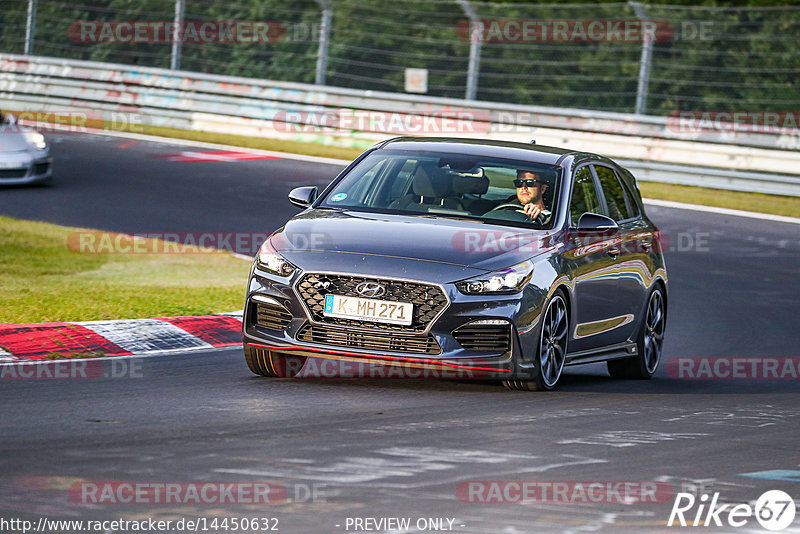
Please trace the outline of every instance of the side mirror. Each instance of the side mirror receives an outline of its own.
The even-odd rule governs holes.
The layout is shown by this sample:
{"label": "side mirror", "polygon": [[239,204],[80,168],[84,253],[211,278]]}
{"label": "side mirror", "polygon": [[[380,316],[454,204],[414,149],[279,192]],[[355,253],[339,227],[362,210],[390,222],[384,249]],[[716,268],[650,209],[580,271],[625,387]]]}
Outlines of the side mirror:
{"label": "side mirror", "polygon": [[308,208],[317,197],[317,186],[303,186],[291,190],[288,196],[290,203],[295,206],[302,208]]}
{"label": "side mirror", "polygon": [[617,230],[618,226],[614,220],[606,216],[599,214],[587,212],[582,214],[578,221],[577,228],[580,231],[597,231],[599,232]]}

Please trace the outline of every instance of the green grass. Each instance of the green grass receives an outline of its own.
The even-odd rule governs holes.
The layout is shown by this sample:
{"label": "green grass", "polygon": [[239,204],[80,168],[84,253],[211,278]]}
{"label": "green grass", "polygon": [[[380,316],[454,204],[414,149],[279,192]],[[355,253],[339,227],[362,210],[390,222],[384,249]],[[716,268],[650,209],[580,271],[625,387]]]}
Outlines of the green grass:
{"label": "green grass", "polygon": [[[75,233],[87,230],[0,217],[0,303],[0,322],[17,323],[140,318],[181,315],[198,315],[239,310],[243,304],[249,263],[228,253],[187,247],[185,253],[115,253],[93,254],[74,251]],[[150,249],[165,249],[164,245]]]}

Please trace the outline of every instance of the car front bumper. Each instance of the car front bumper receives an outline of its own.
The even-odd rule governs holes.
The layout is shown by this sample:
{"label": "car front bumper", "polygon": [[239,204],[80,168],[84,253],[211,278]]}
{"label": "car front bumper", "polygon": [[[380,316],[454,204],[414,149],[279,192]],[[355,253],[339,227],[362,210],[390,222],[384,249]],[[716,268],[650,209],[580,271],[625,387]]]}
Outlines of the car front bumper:
{"label": "car front bumper", "polygon": [[52,159],[50,156],[40,157],[33,157],[29,154],[25,153],[13,153],[9,154],[0,154],[0,185],[21,185],[46,182],[52,178]]}
{"label": "car front bumper", "polygon": [[[270,351],[277,356],[302,356],[334,361],[318,368],[322,375],[334,377],[416,377],[482,379],[518,378],[530,375],[534,369],[533,359],[524,356],[533,354],[538,334],[538,314],[530,312],[543,297],[533,289],[510,295],[464,295],[452,283],[438,283],[422,280],[402,280],[397,283],[418,284],[440,289],[447,300],[432,320],[413,331],[368,322],[331,320],[315,312],[306,293],[298,285],[309,276],[352,276],[361,279],[388,281],[381,275],[314,273],[297,272],[288,277],[276,276],[254,267],[249,283],[243,321],[243,340],[247,351]],[[376,366],[403,369],[392,374],[376,370]],[[310,372],[306,376],[320,376]]]}

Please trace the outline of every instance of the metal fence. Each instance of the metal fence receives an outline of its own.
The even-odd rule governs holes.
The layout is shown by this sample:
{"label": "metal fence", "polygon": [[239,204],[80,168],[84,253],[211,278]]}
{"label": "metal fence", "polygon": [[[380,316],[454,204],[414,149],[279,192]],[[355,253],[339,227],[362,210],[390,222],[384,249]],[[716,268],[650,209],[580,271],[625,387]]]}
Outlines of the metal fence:
{"label": "metal fence", "polygon": [[[678,110],[792,110],[800,100],[800,53],[800,6],[721,7],[717,6],[644,4],[633,2],[598,4],[545,4],[459,0],[403,0],[392,2],[361,0],[4,0],[0,17],[0,52],[109,62],[369,90],[405,92],[408,75],[428,75],[413,90],[426,89],[426,95],[531,105],[667,115]],[[177,20],[179,29],[200,28],[203,22],[214,22],[210,40],[182,33],[180,39],[159,39],[144,30],[137,39],[132,22],[163,28]],[[251,27],[228,40],[224,24],[239,21],[261,23],[253,40]]]}

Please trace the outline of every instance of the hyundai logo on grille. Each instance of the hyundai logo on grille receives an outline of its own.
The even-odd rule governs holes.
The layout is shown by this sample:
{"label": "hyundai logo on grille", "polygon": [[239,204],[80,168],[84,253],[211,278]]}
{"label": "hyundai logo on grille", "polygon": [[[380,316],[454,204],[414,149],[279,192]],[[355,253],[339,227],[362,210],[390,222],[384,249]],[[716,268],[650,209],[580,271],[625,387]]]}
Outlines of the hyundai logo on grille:
{"label": "hyundai logo on grille", "polygon": [[376,282],[362,282],[356,286],[356,292],[361,295],[365,297],[380,297],[386,294],[386,288],[382,285]]}

